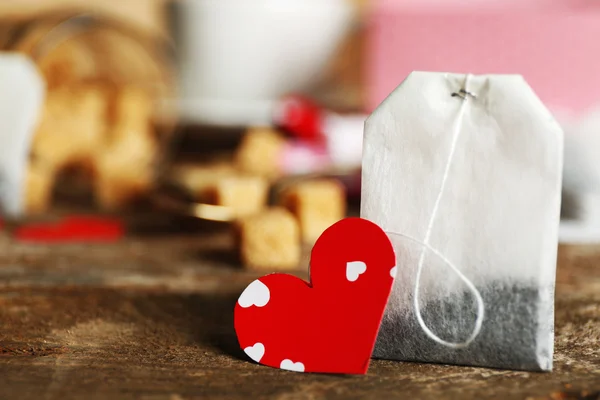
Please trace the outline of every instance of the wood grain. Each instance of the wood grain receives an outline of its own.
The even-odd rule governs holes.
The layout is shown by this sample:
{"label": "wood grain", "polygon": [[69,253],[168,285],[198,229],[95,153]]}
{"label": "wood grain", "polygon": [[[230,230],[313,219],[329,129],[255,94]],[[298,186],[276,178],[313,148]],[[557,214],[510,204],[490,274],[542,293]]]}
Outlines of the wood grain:
{"label": "wood grain", "polygon": [[170,222],[152,230],[146,229],[117,244],[98,245],[34,246],[14,243],[3,233],[0,238],[0,399],[166,399],[321,399],[395,398],[460,399],[598,399],[591,394],[600,392],[600,247],[562,247],[560,251],[556,300],[556,342],[555,369],[553,373],[533,373],[373,360],[368,376],[305,375],[271,369],[250,363],[238,349],[232,325],[233,306],[241,289],[258,276],[241,270],[231,251],[232,241],[227,227],[201,226]]}

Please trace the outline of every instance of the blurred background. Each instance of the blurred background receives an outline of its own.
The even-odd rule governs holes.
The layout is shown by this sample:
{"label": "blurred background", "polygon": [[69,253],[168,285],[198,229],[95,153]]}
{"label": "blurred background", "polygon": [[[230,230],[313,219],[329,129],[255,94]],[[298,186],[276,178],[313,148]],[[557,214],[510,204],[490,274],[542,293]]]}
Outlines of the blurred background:
{"label": "blurred background", "polygon": [[[0,399],[109,399],[332,398],[416,398],[589,399],[598,397],[600,365],[600,33],[600,0],[0,0],[0,376]],[[321,232],[347,215],[359,216],[363,124],[365,119],[413,70],[485,73],[522,74],[565,129],[564,207],[559,251],[556,283],[555,368],[552,374],[463,369],[436,365],[374,361],[368,376],[357,378],[288,374],[250,364],[235,336],[233,310],[245,286],[265,274],[280,270],[307,279],[310,251]]]}
{"label": "blurred background", "polygon": [[[0,176],[15,175],[20,190],[4,190],[2,202],[19,204],[17,213],[5,213],[7,222],[20,239],[46,241],[112,238],[116,231],[72,217],[84,213],[111,217],[120,223],[142,213],[195,221],[209,221],[232,229],[240,259],[248,268],[265,269],[293,268],[299,264],[302,244],[312,244],[324,229],[348,214],[358,215],[363,120],[412,70],[522,74],[566,130],[564,223],[561,232],[563,242],[600,241],[600,41],[600,3],[592,0],[471,1],[411,0],[133,0],[125,2],[94,0],[0,1],[0,47],[3,64],[19,53],[35,66],[44,86],[43,97],[28,128],[4,122],[0,145],[6,148],[14,135],[27,137],[20,173],[0,163]],[[68,218],[70,228],[48,230],[47,218]],[[14,101],[12,93],[0,93],[0,105]]]}

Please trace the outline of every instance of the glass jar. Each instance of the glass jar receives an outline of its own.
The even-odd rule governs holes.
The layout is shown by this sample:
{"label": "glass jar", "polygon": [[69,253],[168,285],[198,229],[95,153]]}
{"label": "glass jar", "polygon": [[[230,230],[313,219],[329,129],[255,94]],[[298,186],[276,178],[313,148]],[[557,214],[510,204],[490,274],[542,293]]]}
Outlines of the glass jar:
{"label": "glass jar", "polygon": [[121,23],[89,14],[49,15],[4,26],[0,35],[1,50],[24,53],[34,60],[46,82],[47,87],[45,105],[32,140],[29,164],[25,186],[24,208],[27,214],[48,212],[52,208],[96,205],[104,210],[119,210],[132,205],[152,191],[161,175],[172,141],[177,119],[173,101],[175,97],[173,45],[163,37],[151,37]]}

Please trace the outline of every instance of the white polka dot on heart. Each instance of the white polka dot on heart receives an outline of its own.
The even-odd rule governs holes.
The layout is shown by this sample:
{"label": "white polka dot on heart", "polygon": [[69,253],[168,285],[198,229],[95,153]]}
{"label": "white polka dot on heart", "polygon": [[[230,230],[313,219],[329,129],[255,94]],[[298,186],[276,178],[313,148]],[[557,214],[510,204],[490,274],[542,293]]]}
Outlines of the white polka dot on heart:
{"label": "white polka dot on heart", "polygon": [[281,369],[298,372],[304,372],[305,368],[303,363],[299,362],[295,362],[295,364],[292,360],[286,359],[285,359],[281,362],[280,367]]}
{"label": "white polka dot on heart", "polygon": [[259,342],[251,346],[244,348],[244,351],[252,360],[256,362],[260,362],[260,361],[264,355],[265,351],[265,346],[261,343]]}
{"label": "white polka dot on heart", "polygon": [[259,280],[255,280],[243,291],[238,300],[239,305],[243,308],[248,308],[252,306],[260,307],[264,307],[268,303],[270,299],[270,291],[268,287],[263,283]]}
{"label": "white polka dot on heart", "polygon": [[366,272],[367,268],[365,263],[361,261],[355,261],[346,263],[346,277],[348,281],[353,282],[357,281],[360,275]]}

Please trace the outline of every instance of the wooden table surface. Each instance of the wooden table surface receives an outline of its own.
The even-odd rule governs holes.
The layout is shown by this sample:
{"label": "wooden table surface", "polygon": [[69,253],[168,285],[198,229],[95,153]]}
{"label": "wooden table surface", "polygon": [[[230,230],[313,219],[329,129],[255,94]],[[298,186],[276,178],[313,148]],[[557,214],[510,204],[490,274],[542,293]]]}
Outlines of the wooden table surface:
{"label": "wooden table surface", "polygon": [[258,275],[242,271],[232,255],[232,242],[228,231],[203,227],[199,232],[176,230],[137,233],[116,244],[52,246],[17,244],[4,233],[0,233],[0,399],[166,399],[339,399],[369,398],[378,399],[600,399],[600,247],[560,247],[556,306],[555,370],[551,373],[533,373],[373,360],[368,376],[339,376],[300,374],[276,370],[250,363],[238,348],[232,325],[233,306],[241,290]]}

